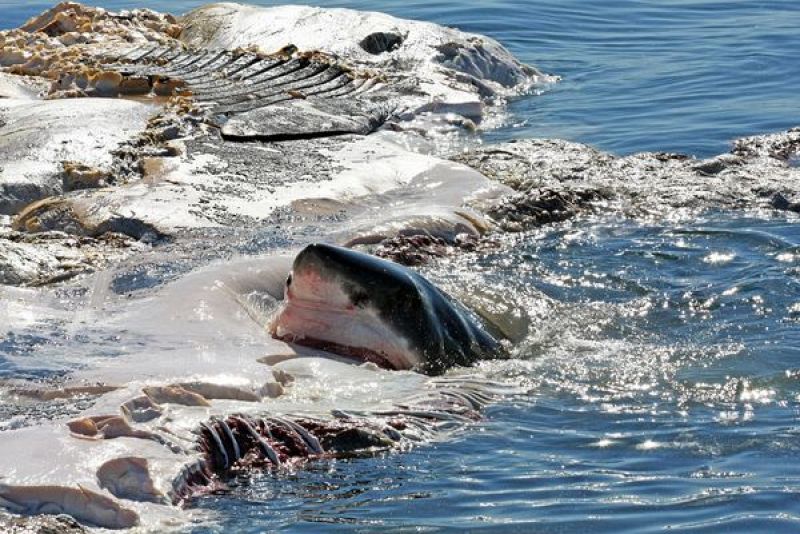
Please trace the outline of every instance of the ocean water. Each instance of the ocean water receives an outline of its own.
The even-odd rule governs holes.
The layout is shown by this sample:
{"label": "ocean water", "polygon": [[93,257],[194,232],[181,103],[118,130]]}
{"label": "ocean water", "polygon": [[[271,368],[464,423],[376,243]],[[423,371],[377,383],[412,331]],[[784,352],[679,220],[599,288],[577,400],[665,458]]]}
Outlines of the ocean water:
{"label": "ocean water", "polygon": [[800,321],[800,221],[767,215],[734,218],[721,213],[696,219],[651,223],[607,219],[578,221],[505,239],[492,254],[459,257],[427,270],[430,277],[453,293],[491,292],[528,318],[531,333],[515,348],[517,360],[484,363],[479,370],[488,378],[519,383],[528,393],[487,409],[485,420],[454,439],[379,458],[321,463],[287,477],[263,476],[239,484],[230,495],[205,497],[197,505],[219,511],[226,518],[211,532],[324,532],[661,532],[796,532],[800,527]]}
{"label": "ocean water", "polygon": [[[478,369],[488,378],[515,382],[529,392],[489,407],[484,420],[450,440],[376,458],[319,463],[292,474],[258,476],[235,485],[230,493],[202,498],[194,506],[220,513],[219,523],[198,525],[195,532],[376,532],[648,532],[668,529],[690,532],[795,532],[800,530],[800,266],[800,220],[787,215],[711,213],[697,218],[639,222],[605,218],[580,220],[501,239],[496,250],[480,256],[465,255],[428,269],[427,275],[451,292],[488,291],[509,304],[529,329],[509,362],[487,362]],[[386,11],[399,16],[433,21],[496,37],[522,59],[564,78],[559,84],[510,102],[510,124],[483,135],[487,141],[532,137],[564,137],[618,153],[652,150],[678,151],[702,157],[725,151],[732,138],[797,126],[800,106],[800,6],[795,2],[637,1],[358,2],[317,2],[321,4]],[[0,344],[0,353],[56,358],[62,346],[46,331],[40,338],[7,337]],[[43,2],[0,2],[0,27],[11,27],[51,5]],[[165,10],[165,2],[102,2],[111,9],[142,6]],[[169,2],[168,10],[179,13],[202,2]]]}

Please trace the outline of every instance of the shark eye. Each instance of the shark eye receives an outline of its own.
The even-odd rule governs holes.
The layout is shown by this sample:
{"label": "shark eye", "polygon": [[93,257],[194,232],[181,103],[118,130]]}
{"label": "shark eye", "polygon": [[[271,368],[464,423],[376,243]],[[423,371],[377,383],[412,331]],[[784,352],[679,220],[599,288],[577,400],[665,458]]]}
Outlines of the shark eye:
{"label": "shark eye", "polygon": [[357,291],[351,294],[351,301],[354,307],[364,307],[369,301],[369,295],[365,292],[361,291]]}
{"label": "shark eye", "polygon": [[290,273],[287,278],[286,281],[286,287],[290,287],[292,283],[292,274]]}

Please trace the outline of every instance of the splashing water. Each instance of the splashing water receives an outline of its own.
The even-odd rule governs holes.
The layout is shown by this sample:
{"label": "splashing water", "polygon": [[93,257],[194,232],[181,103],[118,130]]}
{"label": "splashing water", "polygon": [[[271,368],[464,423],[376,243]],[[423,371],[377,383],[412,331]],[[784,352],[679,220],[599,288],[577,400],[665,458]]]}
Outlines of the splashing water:
{"label": "splashing water", "polygon": [[715,215],[695,220],[656,224],[616,220],[582,221],[503,239],[490,254],[461,256],[429,269],[428,275],[466,301],[495,303],[481,312],[507,333],[528,332],[516,346],[514,360],[483,362],[478,372],[490,379],[518,382],[528,393],[489,409],[486,420],[453,440],[415,449],[407,454],[315,465],[309,472],[250,480],[229,495],[209,497],[198,505],[224,513],[218,529],[234,528],[253,532],[276,528],[315,532],[322,528],[364,531],[379,528],[393,532],[466,528],[503,532],[593,529],[606,532],[659,530],[666,527],[704,531],[766,529],[772,531],[797,529],[800,470],[797,466],[800,398],[800,330],[800,243],[795,219]]}

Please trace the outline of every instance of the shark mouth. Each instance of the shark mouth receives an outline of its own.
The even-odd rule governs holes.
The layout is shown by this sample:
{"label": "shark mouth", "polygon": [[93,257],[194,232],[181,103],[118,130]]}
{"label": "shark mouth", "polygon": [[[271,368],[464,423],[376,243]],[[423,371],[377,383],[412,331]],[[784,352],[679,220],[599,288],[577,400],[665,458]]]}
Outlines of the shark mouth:
{"label": "shark mouth", "polygon": [[409,366],[399,366],[383,354],[365,347],[359,347],[347,345],[321,339],[305,336],[301,338],[292,334],[276,335],[273,338],[289,343],[294,343],[331,353],[340,356],[353,359],[364,363],[368,362],[373,363],[384,369],[393,370],[404,370],[409,368]]}
{"label": "shark mouth", "polygon": [[[273,338],[289,343],[309,347],[361,362],[371,362],[382,368],[392,370],[407,370],[413,368],[419,358],[407,348],[408,343],[383,322],[370,315],[351,306],[350,309],[328,302],[318,302],[297,297],[289,286],[287,287],[283,305],[271,320],[268,329]],[[360,325],[359,335],[346,336],[341,334],[351,328],[354,323]]]}

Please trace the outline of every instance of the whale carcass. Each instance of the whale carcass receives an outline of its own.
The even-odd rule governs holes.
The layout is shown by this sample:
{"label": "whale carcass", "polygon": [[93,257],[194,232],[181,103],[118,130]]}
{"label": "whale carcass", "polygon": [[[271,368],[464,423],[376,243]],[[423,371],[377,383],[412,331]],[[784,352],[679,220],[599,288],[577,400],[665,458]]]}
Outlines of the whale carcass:
{"label": "whale carcass", "polygon": [[[85,524],[110,528],[127,528],[142,524],[154,528],[180,523],[198,512],[182,512],[179,506],[196,496],[223,488],[231,476],[255,470],[294,469],[306,461],[405,448],[414,443],[440,439],[478,419],[480,409],[497,396],[514,392],[509,386],[476,381],[466,373],[435,379],[416,372],[382,369],[370,363],[358,366],[339,355],[273,339],[267,327],[273,316],[277,325],[286,324],[286,311],[299,302],[281,303],[279,280],[287,276],[288,258],[274,258],[220,263],[192,274],[132,306],[106,310],[106,332],[112,332],[130,349],[116,358],[88,362],[57,389],[14,388],[10,396],[43,400],[99,395],[91,407],[52,421],[25,422],[21,428],[0,432],[4,453],[0,460],[0,503],[13,512],[27,514],[69,514]],[[293,263],[291,275],[310,297],[305,277],[314,275],[318,284],[380,294],[398,304],[395,309],[376,298],[377,310],[392,312],[369,324],[385,332],[409,333],[410,321],[425,329],[440,328],[465,352],[455,352],[449,361],[436,360],[447,354],[422,352],[432,372],[485,355],[500,355],[503,349],[463,310],[422,277],[384,260],[332,246],[314,244],[301,251]],[[337,302],[337,292],[317,291],[316,309],[322,322]],[[358,350],[380,356],[383,347],[376,338],[362,337]],[[313,333],[314,314],[305,309],[305,333]],[[159,346],[133,347],[144,337],[156,337]],[[308,263],[323,261],[315,275],[307,272]],[[401,305],[432,306],[427,312]]]}
{"label": "whale carcass", "polygon": [[[208,229],[245,231],[286,221],[315,223],[320,216],[336,216],[336,243],[360,236],[376,242],[410,230],[451,241],[460,233],[478,235],[489,227],[473,207],[510,191],[470,169],[437,156],[475,128],[507,98],[554,79],[518,61],[494,40],[427,23],[407,21],[377,13],[292,6],[261,8],[232,4],[215,4],[197,9],[180,18],[140,9],[117,13],[64,1],[20,27],[0,34],[0,145],[55,147],[29,154],[0,150],[0,214],[0,248],[18,260],[0,263],[1,282],[32,286],[94,271],[138,249],[134,243],[183,243],[196,250],[192,238]],[[86,252],[71,245],[76,237],[92,244]],[[10,173],[24,163],[31,171]],[[21,137],[19,125],[30,126]],[[414,192],[426,190],[424,200]]]}
{"label": "whale carcass", "polygon": [[[479,214],[479,204],[511,192],[465,166],[440,158],[444,144],[462,142],[503,99],[551,79],[517,61],[492,39],[375,13],[297,7],[265,8],[216,3],[178,18],[145,10],[114,13],[65,1],[15,30],[0,32],[0,138],[9,147],[36,145],[47,148],[34,154],[0,150],[0,167],[25,164],[36,173],[5,175],[0,185],[0,281],[22,287],[0,287],[0,330],[36,344],[43,322],[64,341],[33,346],[34,364],[53,365],[56,377],[43,384],[17,378],[3,384],[0,394],[12,411],[0,434],[0,504],[18,514],[70,514],[86,525],[120,529],[138,525],[157,530],[181,525],[204,512],[179,507],[196,495],[220,489],[234,474],[253,469],[292,469],[311,459],[371,453],[440,438],[475,421],[481,408],[508,387],[476,382],[467,371],[433,379],[408,368],[434,373],[504,351],[471,314],[413,272],[391,271],[380,280],[415,307],[385,316],[379,323],[412,343],[416,356],[387,370],[370,363],[355,366],[344,345],[379,356],[374,340],[347,339],[313,347],[301,343],[312,331],[292,325],[292,340],[274,339],[269,325],[288,327],[296,295],[283,302],[284,283],[299,250],[296,287],[303,287],[302,264],[322,250],[348,256],[341,248],[305,247],[311,240],[366,247],[400,235],[422,235],[452,243],[487,232],[491,224]],[[441,350],[422,346],[405,325],[417,314]],[[357,255],[366,282],[377,279],[369,257]],[[12,367],[33,362],[8,354]],[[375,300],[366,312],[391,309]],[[418,285],[399,283],[401,273]]]}

